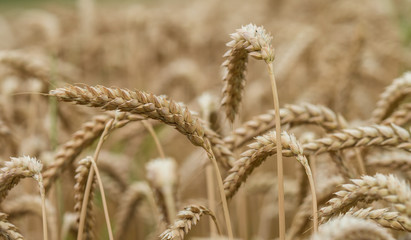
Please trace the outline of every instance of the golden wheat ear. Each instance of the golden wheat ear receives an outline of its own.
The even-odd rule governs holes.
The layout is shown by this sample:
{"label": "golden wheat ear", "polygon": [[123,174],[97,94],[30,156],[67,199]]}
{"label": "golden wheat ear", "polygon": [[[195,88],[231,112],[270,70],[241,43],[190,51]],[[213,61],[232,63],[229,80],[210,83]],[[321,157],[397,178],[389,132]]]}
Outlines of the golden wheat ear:
{"label": "golden wheat ear", "polygon": [[0,213],[0,237],[1,235],[4,239],[11,240],[24,240],[24,238],[18,231],[17,227],[14,226],[14,225],[7,221],[7,215],[3,213]]}
{"label": "golden wheat ear", "polygon": [[318,233],[312,236],[311,240],[329,240],[333,239],[344,240],[356,240],[360,239],[367,240],[395,240],[386,229],[382,228],[376,224],[372,222],[350,216],[344,216],[332,220],[329,222],[321,226]]}

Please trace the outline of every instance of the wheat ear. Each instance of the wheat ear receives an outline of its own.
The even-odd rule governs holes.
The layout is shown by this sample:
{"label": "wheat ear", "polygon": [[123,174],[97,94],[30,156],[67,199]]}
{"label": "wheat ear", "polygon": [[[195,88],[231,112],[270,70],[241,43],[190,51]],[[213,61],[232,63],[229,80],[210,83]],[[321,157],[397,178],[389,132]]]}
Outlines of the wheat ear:
{"label": "wheat ear", "polygon": [[390,212],[387,208],[379,209],[375,209],[371,207],[357,210],[353,209],[350,210],[344,215],[348,215],[363,219],[370,219],[374,221],[384,227],[390,228],[396,230],[407,231],[411,232],[411,221],[410,217],[404,216],[396,212]]}
{"label": "wheat ear", "polygon": [[177,130],[186,136],[195,146],[200,146],[206,151],[208,156],[212,163],[217,176],[217,181],[221,197],[228,234],[230,239],[233,239],[232,234],[231,221],[229,217],[229,211],[227,202],[224,194],[223,185],[219,168],[208,137],[205,133],[204,128],[199,120],[191,114],[188,108],[183,109],[180,105],[174,102],[154,95],[139,91],[132,91],[124,89],[101,87],[103,86],[91,87],[87,86],[82,88],[75,86],[68,86],[70,87],[55,89],[57,90],[50,91],[50,95],[55,96],[61,100],[69,102],[74,102],[81,105],[88,105],[94,107],[100,107],[106,110],[111,110],[116,109],[122,111],[140,114],[153,119],[158,120],[168,125],[174,126]]}
{"label": "wheat ear", "polygon": [[[341,115],[334,112],[330,109],[324,106],[305,103],[295,105],[286,105],[280,109],[280,117],[281,125],[286,125],[288,124],[292,127],[304,124],[312,124],[320,126],[328,132],[345,128],[347,125],[346,121]],[[223,139],[232,149],[235,149],[242,146],[247,142],[251,140],[255,137],[263,134],[275,127],[275,110],[273,109],[263,114],[254,117],[237,128],[228,136]]]}
{"label": "wheat ear", "polygon": [[319,232],[312,237],[311,240],[359,240],[357,239],[366,240],[394,240],[394,238],[384,229],[372,222],[350,216],[344,216],[332,220],[325,224],[320,227]]}
{"label": "wheat ear", "polygon": [[[75,204],[74,209],[76,213],[77,219],[77,223],[79,223],[80,216],[81,212],[82,203],[84,199],[84,194],[88,176],[90,171],[91,165],[90,157],[88,157],[83,159],[78,162],[78,166],[76,169],[76,173],[75,177],[76,183],[74,187],[74,194]],[[95,219],[93,212],[94,206],[93,200],[94,196],[95,180],[94,178],[87,207],[86,215],[87,215],[84,229],[85,233],[85,239],[90,239],[90,240],[94,239],[94,234],[93,230]]]}
{"label": "wheat ear", "polygon": [[24,238],[18,231],[17,227],[14,226],[14,225],[7,221],[7,215],[3,213],[0,213],[0,237],[1,235],[4,239],[11,240],[24,240]]}
{"label": "wheat ear", "polygon": [[123,193],[117,213],[116,220],[117,229],[115,234],[115,238],[120,240],[125,238],[126,232],[130,224],[130,221],[133,217],[135,210],[138,206],[140,201],[142,201],[150,193],[150,189],[148,185],[144,182],[136,182],[129,186],[127,190]]}
{"label": "wheat ear", "polygon": [[334,194],[338,195],[329,201],[328,206],[324,207],[320,209],[321,222],[324,222],[337,214],[346,212],[353,207],[359,202],[363,201],[370,202],[382,199],[393,204],[394,208],[400,213],[411,216],[411,191],[408,185],[404,182],[399,180],[392,175],[387,176],[381,174],[377,174],[374,176],[364,176],[360,179],[353,179],[351,184],[344,184],[342,190]]}
{"label": "wheat ear", "polygon": [[244,89],[246,82],[246,78],[245,78],[248,59],[248,55],[260,60],[264,60],[269,59],[274,60],[274,51],[270,44],[272,37],[266,33],[265,29],[249,23],[248,25],[244,26],[231,35],[232,40],[226,44],[230,49],[223,55],[227,59],[222,65],[225,70],[225,73],[223,78],[224,84],[223,91],[222,106],[225,110],[227,116],[230,121],[233,122],[236,114],[238,113]]}
{"label": "wheat ear", "polygon": [[74,133],[70,141],[64,144],[56,154],[54,162],[47,167],[43,172],[45,190],[48,191],[54,182],[68,166],[70,166],[78,155],[86,148],[90,146],[100,136],[104,130],[105,126],[111,119],[116,118],[113,128],[119,128],[131,121],[139,121],[145,118],[135,114],[121,113],[110,113],[108,114],[100,115],[93,117],[93,119],[83,124],[80,130]]}
{"label": "wheat ear", "polygon": [[8,193],[15,185],[19,183],[20,179],[28,177],[34,178],[37,182],[41,176],[42,165],[39,161],[34,158],[27,156],[16,158],[12,157],[10,161],[5,162],[5,166],[0,169],[0,202],[2,202],[8,194]]}
{"label": "wheat ear", "polygon": [[395,79],[391,85],[389,85],[381,95],[376,107],[372,114],[372,119],[374,123],[379,123],[389,116],[393,111],[400,101],[402,101],[411,91],[411,72],[406,72],[399,78]]}
{"label": "wheat ear", "polygon": [[348,129],[344,129],[333,134],[329,134],[325,137],[302,145],[305,151],[308,153],[318,154],[326,152],[332,152],[348,148],[359,147],[381,146],[386,147],[393,147],[406,150],[411,152],[411,137],[409,131],[394,124],[389,125],[391,126],[377,125]]}
{"label": "wheat ear", "polygon": [[[270,155],[277,154],[277,139],[275,131],[256,138],[255,142],[249,145],[250,149],[242,153],[240,159],[235,162],[235,166],[229,171],[229,174],[224,181],[225,192],[228,198],[232,197],[241,185],[253,171],[257,167]],[[317,219],[317,203],[314,182],[312,178],[312,174],[306,158],[304,154],[301,146],[294,136],[287,133],[286,131],[281,136],[281,141],[283,146],[282,155],[290,157],[295,157],[298,162],[301,163],[305,170],[310,183],[311,193],[314,200],[313,201],[312,207],[314,219],[314,226],[316,229]]]}
{"label": "wheat ear", "polygon": [[387,124],[393,123],[400,126],[403,126],[411,121],[411,103],[403,103],[405,104],[401,104],[398,109],[394,111],[391,115],[381,123],[389,125]]}
{"label": "wheat ear", "polygon": [[219,227],[214,213],[205,206],[197,205],[191,205],[184,208],[184,210],[179,212],[175,221],[173,225],[169,226],[169,228],[160,235],[162,240],[183,240],[185,235],[191,230],[192,226],[196,225],[203,215],[207,215],[211,217],[215,224],[217,229],[218,233],[221,234],[220,228]]}

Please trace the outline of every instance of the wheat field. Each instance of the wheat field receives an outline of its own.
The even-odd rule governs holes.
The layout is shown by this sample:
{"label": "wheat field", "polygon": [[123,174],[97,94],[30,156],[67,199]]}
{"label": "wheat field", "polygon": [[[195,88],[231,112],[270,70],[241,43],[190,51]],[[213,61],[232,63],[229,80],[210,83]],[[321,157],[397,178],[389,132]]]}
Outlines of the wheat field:
{"label": "wheat field", "polygon": [[327,1],[271,0],[117,1],[77,0],[73,1],[3,2],[0,6],[0,239],[11,240],[175,239],[266,240],[411,240],[411,19],[411,2],[404,0]]}

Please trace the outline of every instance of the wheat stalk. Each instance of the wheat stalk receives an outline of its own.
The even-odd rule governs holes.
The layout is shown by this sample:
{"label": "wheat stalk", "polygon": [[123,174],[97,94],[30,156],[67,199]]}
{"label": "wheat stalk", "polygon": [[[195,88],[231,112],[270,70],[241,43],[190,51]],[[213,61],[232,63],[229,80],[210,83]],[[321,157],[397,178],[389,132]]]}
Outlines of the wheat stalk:
{"label": "wheat stalk", "polygon": [[[281,125],[285,125],[289,124],[291,127],[303,124],[314,124],[323,128],[328,132],[344,128],[348,125],[345,120],[340,114],[335,113],[328,108],[320,105],[315,105],[306,103],[295,105],[291,105],[289,104],[280,109],[280,115]],[[235,149],[242,146],[247,142],[251,140],[255,137],[261,135],[275,127],[275,110],[270,110],[265,113],[254,117],[237,128],[228,136],[223,139],[232,149]]]}
{"label": "wheat stalk", "polygon": [[366,201],[367,203],[381,199],[393,204],[394,208],[400,213],[404,214],[407,216],[411,216],[411,191],[409,187],[406,183],[399,180],[393,175],[388,176],[380,174],[376,174],[375,176],[364,176],[360,179],[353,179],[351,184],[344,184],[342,190],[334,194],[338,195],[329,201],[328,206],[324,207],[320,209],[321,222],[324,222],[337,214],[346,212],[353,207],[359,202]]}
{"label": "wheat stalk", "polygon": [[389,125],[391,126],[377,125],[347,129],[342,130],[332,134],[329,134],[325,137],[302,145],[305,151],[309,153],[318,154],[326,152],[342,150],[347,148],[360,147],[380,146],[387,147],[393,147],[406,150],[411,152],[411,139],[409,131],[394,124]]}
{"label": "wheat stalk", "polygon": [[386,118],[389,116],[398,105],[398,103],[404,99],[411,91],[411,72],[406,72],[399,78],[395,79],[391,85],[389,85],[381,95],[376,107],[372,114],[372,118],[373,122],[378,123],[382,122]]}
{"label": "wheat stalk", "polygon": [[394,240],[394,238],[384,229],[372,222],[350,216],[344,216],[332,220],[329,222],[321,226],[318,233],[312,236],[311,240],[356,240],[360,239],[365,240]]}
{"label": "wheat stalk", "polygon": [[185,234],[186,234],[191,230],[192,226],[196,225],[203,215],[207,215],[211,217],[215,224],[219,234],[221,234],[216,218],[214,213],[205,206],[197,205],[191,205],[184,208],[184,210],[179,212],[175,221],[167,230],[163,232],[160,236],[162,240],[170,240],[174,239],[176,240],[180,240],[184,239]]}
{"label": "wheat stalk", "polygon": [[14,225],[7,221],[7,215],[3,213],[0,213],[0,237],[1,235],[4,239],[11,240],[24,240],[24,237],[19,233],[17,228]]}

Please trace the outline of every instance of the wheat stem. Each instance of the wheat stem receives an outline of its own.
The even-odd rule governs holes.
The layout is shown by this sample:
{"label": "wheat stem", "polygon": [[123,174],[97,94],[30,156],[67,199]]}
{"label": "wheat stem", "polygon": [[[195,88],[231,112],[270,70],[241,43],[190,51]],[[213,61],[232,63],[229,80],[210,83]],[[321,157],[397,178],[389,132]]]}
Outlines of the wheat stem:
{"label": "wheat stem", "polygon": [[[90,167],[90,171],[89,173],[85,190],[85,192],[82,204],[78,231],[77,240],[82,240],[83,238],[83,234],[85,219],[86,215],[87,205],[89,198],[91,186],[93,181],[92,180],[94,176],[94,169]],[[104,139],[107,134],[113,123],[114,119],[111,119],[106,125],[104,130],[101,136],[96,149],[93,157],[94,161],[97,161],[99,153],[101,149]]]}
{"label": "wheat stem", "polygon": [[142,123],[147,130],[148,130],[150,134],[153,138],[155,142],[157,149],[159,153],[160,157],[164,159],[165,157],[164,151],[158,138],[152,126],[147,120],[143,120]]}
{"label": "wheat stem", "polygon": [[104,213],[108,231],[109,237],[110,240],[114,240],[114,239],[111,226],[110,219],[107,206],[105,194],[102,182],[98,168],[95,161],[91,157],[91,162],[96,175],[96,177],[100,190],[103,206]]}
{"label": "wheat stem", "polygon": [[273,65],[271,62],[267,62],[268,70],[270,77],[271,84],[273,97],[274,101],[276,129],[276,133],[277,143],[276,145],[277,149],[277,164],[277,168],[278,190],[278,202],[279,224],[279,240],[285,240],[285,218],[284,195],[284,185],[283,166],[282,153],[281,155],[282,150],[281,137],[281,125],[279,109],[279,102],[276,84],[275,77],[273,70]]}
{"label": "wheat stem", "polygon": [[[207,188],[208,204],[211,211],[215,211],[216,207],[215,200],[215,191],[214,184],[215,184],[214,180],[213,171],[213,167],[209,165],[207,165],[206,168],[206,176]],[[214,224],[210,223],[210,236],[212,237],[216,237],[217,235],[216,228]]]}
{"label": "wheat stem", "polygon": [[39,175],[38,184],[39,187],[42,204],[41,203],[42,211],[42,216],[43,234],[43,240],[48,240],[48,226],[47,221],[46,206],[45,195],[45,191],[41,175]]}

